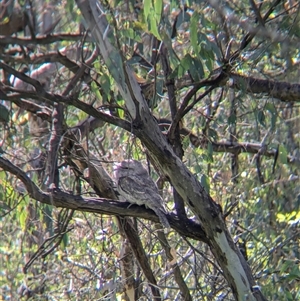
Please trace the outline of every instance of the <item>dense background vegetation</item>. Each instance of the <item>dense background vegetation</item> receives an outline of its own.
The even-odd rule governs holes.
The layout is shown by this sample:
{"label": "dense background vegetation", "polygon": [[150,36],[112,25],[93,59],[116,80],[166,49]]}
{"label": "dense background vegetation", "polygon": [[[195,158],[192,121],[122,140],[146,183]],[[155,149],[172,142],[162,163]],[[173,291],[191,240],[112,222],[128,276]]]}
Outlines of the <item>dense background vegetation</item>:
{"label": "dense background vegetation", "polygon": [[[166,300],[234,300],[236,295],[220,265],[220,259],[211,249],[210,236],[191,207],[175,189],[167,170],[155,158],[156,154],[141,134],[144,130],[132,119],[131,111],[118,82],[123,80],[119,67],[125,62],[130,66],[157,123],[176,154],[217,204],[222,208],[223,218],[234,242],[249,264],[258,289],[268,300],[300,300],[299,243],[300,198],[299,177],[300,155],[299,116],[300,4],[294,0],[244,1],[100,1],[103,12],[99,21],[105,17],[110,25],[101,37],[119,51],[109,53],[111,61],[107,60],[97,39],[74,1],[10,1],[0,2],[0,126],[1,130],[0,179],[1,271],[0,289],[3,300],[31,299],[38,300],[151,300],[155,294]],[[128,158],[139,159],[147,166],[161,191],[173,230],[165,236],[157,228],[157,219],[151,210],[118,202],[113,176],[113,163]]]}

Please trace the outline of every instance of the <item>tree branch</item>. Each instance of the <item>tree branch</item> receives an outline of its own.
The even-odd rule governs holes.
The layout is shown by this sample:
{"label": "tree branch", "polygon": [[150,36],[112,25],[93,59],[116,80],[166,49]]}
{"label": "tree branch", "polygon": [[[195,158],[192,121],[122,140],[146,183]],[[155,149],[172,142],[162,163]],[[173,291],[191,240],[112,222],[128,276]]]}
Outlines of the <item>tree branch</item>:
{"label": "tree branch", "polygon": [[229,78],[233,80],[232,86],[240,90],[245,91],[252,93],[264,93],[271,97],[277,98],[284,102],[300,102],[300,85],[295,83],[296,84],[291,84],[287,82],[282,82],[270,80],[259,79],[252,77],[248,77],[232,73]]}
{"label": "tree branch", "polygon": [[[35,45],[46,45],[57,42],[72,41],[79,41],[83,39],[85,35],[81,34],[59,33],[55,33],[57,34],[46,35],[40,36],[33,39],[28,37],[20,38],[13,37],[9,36],[4,36],[0,35],[0,45],[6,46],[9,44],[24,46]],[[88,36],[87,41],[91,42],[93,40],[89,37]]]}
{"label": "tree branch", "polygon": [[[39,189],[36,185],[26,174],[26,173],[6,159],[0,156],[0,167],[4,170],[14,175],[23,182],[30,196],[31,197],[39,202],[57,207],[101,214],[120,216],[126,217],[127,216],[147,219],[157,223],[159,222],[157,215],[151,210],[141,206],[133,205],[127,202],[122,202],[104,198],[100,198],[88,197],[84,198],[80,196],[66,193],[59,190],[53,190],[49,192],[45,192]],[[169,222],[173,229],[183,236],[189,237],[200,241],[207,242],[207,239],[200,225],[190,220],[186,220],[183,224],[174,214],[168,214],[167,217]]]}

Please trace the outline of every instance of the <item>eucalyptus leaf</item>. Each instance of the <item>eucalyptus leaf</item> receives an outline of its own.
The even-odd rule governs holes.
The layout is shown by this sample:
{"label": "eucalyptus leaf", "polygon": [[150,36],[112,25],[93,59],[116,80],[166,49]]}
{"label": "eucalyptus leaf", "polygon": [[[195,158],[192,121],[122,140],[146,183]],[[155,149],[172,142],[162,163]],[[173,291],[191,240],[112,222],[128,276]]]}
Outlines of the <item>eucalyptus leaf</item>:
{"label": "eucalyptus leaf", "polygon": [[9,111],[4,105],[0,104],[0,122],[4,123],[8,123],[9,121]]}

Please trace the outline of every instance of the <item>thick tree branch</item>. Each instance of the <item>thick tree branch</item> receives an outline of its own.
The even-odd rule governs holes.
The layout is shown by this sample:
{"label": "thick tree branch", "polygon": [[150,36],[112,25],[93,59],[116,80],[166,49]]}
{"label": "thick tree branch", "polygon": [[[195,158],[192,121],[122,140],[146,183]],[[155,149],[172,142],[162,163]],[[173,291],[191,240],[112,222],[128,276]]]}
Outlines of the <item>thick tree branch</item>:
{"label": "thick tree branch", "polygon": [[259,79],[252,77],[247,77],[232,73],[229,78],[233,80],[232,86],[239,90],[246,91],[252,93],[262,93],[266,94],[271,97],[276,98],[284,102],[300,102],[300,84],[292,84],[287,82],[283,82],[270,80]]}
{"label": "thick tree branch", "polygon": [[69,60],[65,54],[59,51],[50,51],[46,53],[31,53],[33,54],[28,53],[27,55],[16,55],[15,53],[12,55],[4,53],[0,53],[0,57],[4,62],[8,63],[21,64],[40,64],[54,62],[58,62],[62,64],[67,66],[68,64],[72,63],[72,68],[77,67],[78,68],[77,64]]}
{"label": "thick tree branch", "polygon": [[[84,198],[80,196],[67,193],[55,189],[49,192],[45,192],[39,189],[36,185],[26,174],[26,173],[6,159],[0,156],[0,168],[14,175],[23,182],[30,196],[31,197],[39,202],[61,208],[73,209],[80,211],[91,212],[99,214],[113,215],[117,216],[142,218],[150,220],[154,222],[160,222],[157,216],[153,211],[137,205],[132,205],[127,202],[122,202],[109,199],[89,197]],[[182,235],[188,237],[205,242],[207,242],[207,239],[199,225],[189,220],[183,222],[179,220],[173,215],[169,214],[167,217],[172,228]]]}
{"label": "thick tree branch", "polygon": [[[264,94],[270,97],[279,99],[284,102],[300,102],[300,85],[296,83],[292,84],[291,83],[271,80],[265,79],[261,79],[250,76],[244,76],[234,73],[226,74],[222,72],[219,76],[219,80],[204,80],[199,83],[192,83],[189,78],[184,78],[177,82],[177,90],[187,86],[194,85],[194,86],[187,94],[184,99],[179,111],[180,115],[181,116],[187,113],[198,101],[195,101],[186,108],[192,96],[201,88],[206,86],[211,88],[220,87],[225,87],[229,85],[234,88],[241,91],[248,92],[252,94]],[[176,117],[176,119],[180,117]]]}
{"label": "thick tree branch", "polygon": [[52,94],[47,92],[41,87],[42,91],[41,95],[36,92],[24,91],[20,91],[12,87],[6,86],[0,86],[0,95],[1,99],[11,101],[17,103],[21,99],[28,98],[32,98],[32,99],[49,101],[53,103],[59,102],[65,104],[71,105],[83,111],[89,115],[104,121],[118,126],[128,131],[131,131],[131,124],[127,121],[108,114],[102,112],[96,109],[90,105],[75,98],[71,96],[67,97],[62,96],[57,94]]}
{"label": "thick tree branch", "polygon": [[[177,105],[175,89],[175,79],[169,79],[172,72],[169,61],[168,56],[168,51],[167,47],[164,43],[161,50],[161,60],[164,73],[168,96],[171,115],[172,120],[174,120],[178,110]],[[179,123],[180,120],[176,120],[170,128],[168,133],[168,137],[172,145],[174,151],[179,158],[182,159],[184,152],[182,146],[180,134]],[[176,212],[178,216],[179,216],[183,219],[187,217],[184,205],[184,202],[182,198],[173,186],[173,194]]]}
{"label": "thick tree branch", "polygon": [[[0,45],[7,46],[8,44],[24,46],[35,45],[46,45],[57,42],[72,41],[79,41],[83,39],[85,35],[81,34],[59,33],[55,33],[57,34],[46,35],[40,36],[33,39],[28,37],[20,38],[13,37],[9,36],[4,36],[0,35]],[[87,41],[91,42],[91,38],[87,37]]]}
{"label": "thick tree branch", "polygon": [[124,220],[120,219],[120,223],[122,227],[123,228],[127,238],[130,243],[132,250],[138,260],[141,267],[144,272],[146,278],[149,282],[151,291],[152,291],[153,299],[157,301],[161,300],[160,294],[159,290],[157,286],[157,282],[150,265],[145,250],[142,245],[140,241],[140,238],[135,230],[132,225],[132,223],[126,222],[121,222]]}
{"label": "thick tree branch", "polygon": [[[212,141],[208,139],[204,136],[198,136],[192,133],[189,129],[185,128],[180,128],[180,134],[184,136],[188,136],[191,144],[195,147],[198,147],[202,149],[207,149],[208,143],[210,143],[214,152],[218,153],[227,153],[236,154],[245,153],[256,154],[262,150],[260,149],[265,149],[261,155],[268,157],[275,157],[277,154],[277,150],[266,147],[266,145],[259,143],[242,142],[218,141]],[[167,131],[172,123],[170,120],[163,118],[157,120],[162,131]],[[300,160],[296,157],[288,154],[287,159],[288,163],[298,165],[300,165]]]}

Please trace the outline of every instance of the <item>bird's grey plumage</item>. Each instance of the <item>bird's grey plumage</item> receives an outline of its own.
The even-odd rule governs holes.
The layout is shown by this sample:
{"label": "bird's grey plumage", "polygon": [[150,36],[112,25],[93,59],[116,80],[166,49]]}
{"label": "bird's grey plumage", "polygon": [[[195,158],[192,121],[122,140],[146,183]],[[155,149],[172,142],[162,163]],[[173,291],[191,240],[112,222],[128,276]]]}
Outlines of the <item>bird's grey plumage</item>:
{"label": "bird's grey plumage", "polygon": [[119,193],[129,202],[133,204],[141,205],[145,205],[146,207],[151,209],[155,212],[164,228],[169,228],[170,226],[168,221],[165,215],[166,211],[164,207],[162,198],[159,194],[158,189],[155,183],[149,175],[147,171],[144,167],[139,161],[133,160],[125,160],[120,163],[116,164],[114,169]]}

